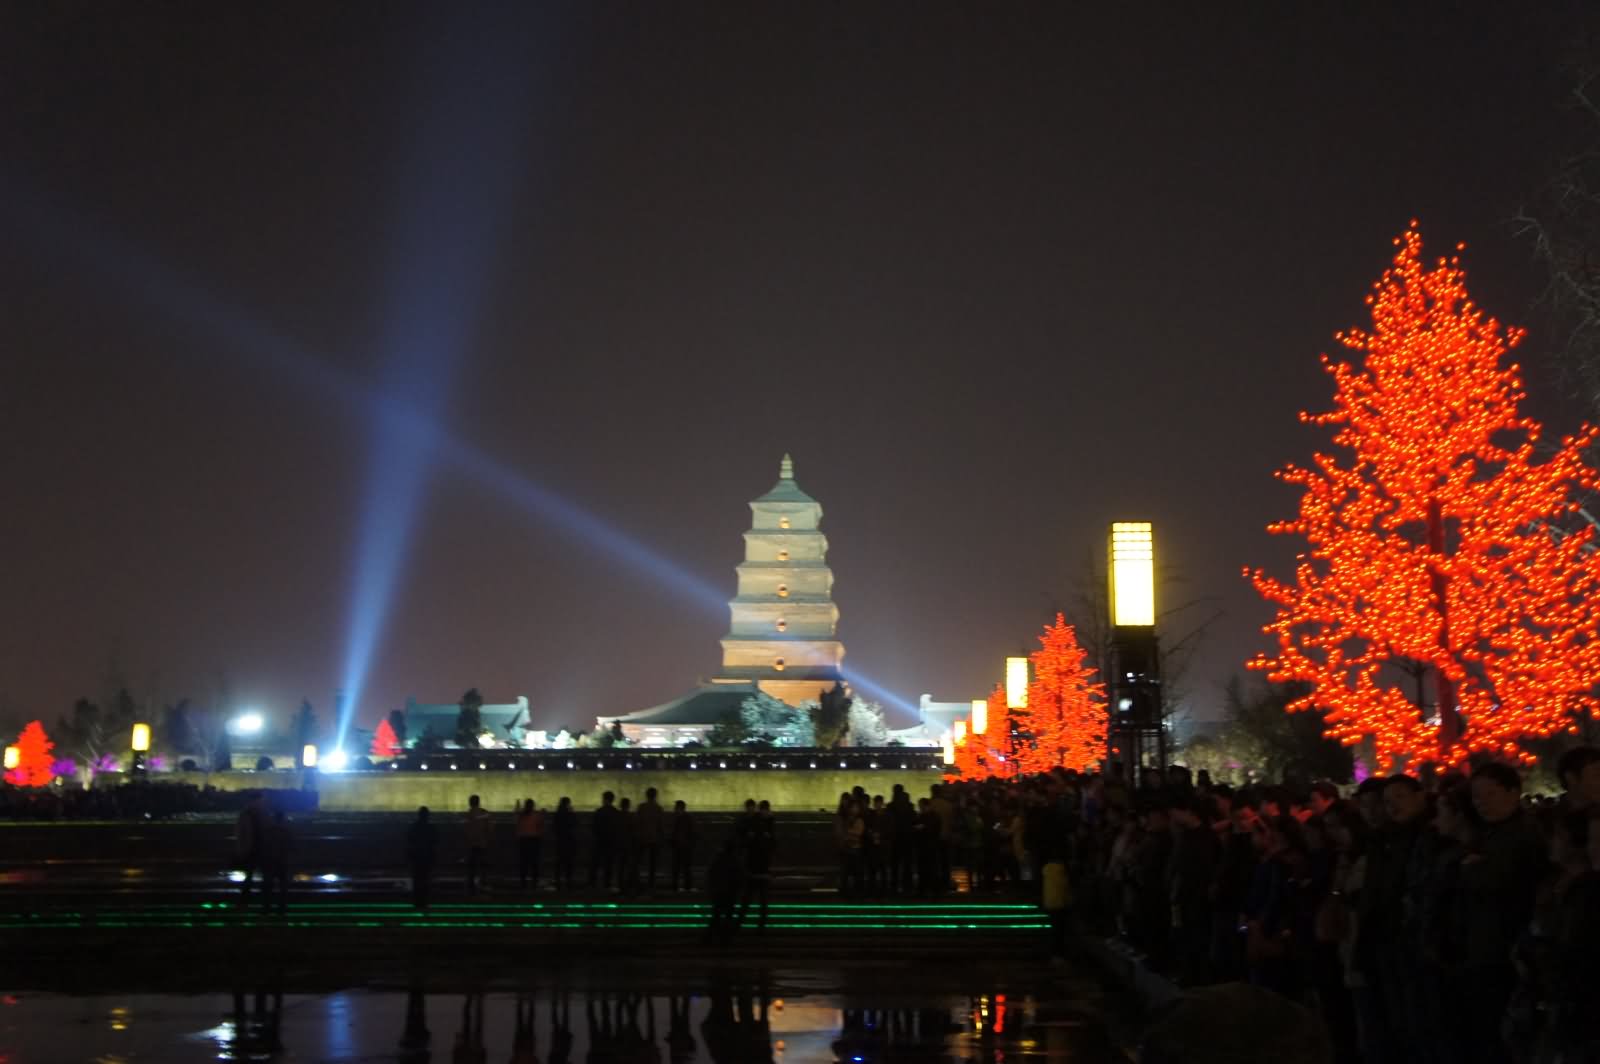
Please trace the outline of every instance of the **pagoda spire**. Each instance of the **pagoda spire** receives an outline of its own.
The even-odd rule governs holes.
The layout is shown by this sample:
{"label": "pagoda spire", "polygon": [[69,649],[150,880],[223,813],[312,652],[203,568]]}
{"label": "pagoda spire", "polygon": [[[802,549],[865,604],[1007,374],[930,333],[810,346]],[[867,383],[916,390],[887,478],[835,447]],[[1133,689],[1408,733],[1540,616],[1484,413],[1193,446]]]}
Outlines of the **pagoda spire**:
{"label": "pagoda spire", "polygon": [[780,480],[792,480],[794,475],[794,469],[792,457],[786,452],[782,458],[780,465]]}

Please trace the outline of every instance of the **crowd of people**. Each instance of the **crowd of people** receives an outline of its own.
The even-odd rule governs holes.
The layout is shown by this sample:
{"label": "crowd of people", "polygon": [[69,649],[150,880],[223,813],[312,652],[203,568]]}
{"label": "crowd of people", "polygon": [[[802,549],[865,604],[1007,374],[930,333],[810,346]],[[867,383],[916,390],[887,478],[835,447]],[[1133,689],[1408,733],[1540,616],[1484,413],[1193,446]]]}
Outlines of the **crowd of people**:
{"label": "crowd of people", "polygon": [[[1008,890],[1050,898],[1052,873],[1071,884],[1071,917],[1085,933],[1122,935],[1157,970],[1186,985],[1249,980],[1321,1012],[1341,1061],[1595,1061],[1600,1052],[1600,750],[1584,747],[1567,752],[1558,765],[1565,791],[1559,800],[1536,801],[1524,796],[1518,771],[1498,762],[1424,782],[1405,775],[1366,779],[1348,795],[1332,784],[1230,788],[1177,767],[1126,784],[1120,776],[1063,772],[1011,781],[960,782],[937,788],[916,813],[849,798],[839,812],[842,881],[850,890],[939,892],[963,877],[973,890]],[[918,873],[913,889],[903,874],[908,829]]]}

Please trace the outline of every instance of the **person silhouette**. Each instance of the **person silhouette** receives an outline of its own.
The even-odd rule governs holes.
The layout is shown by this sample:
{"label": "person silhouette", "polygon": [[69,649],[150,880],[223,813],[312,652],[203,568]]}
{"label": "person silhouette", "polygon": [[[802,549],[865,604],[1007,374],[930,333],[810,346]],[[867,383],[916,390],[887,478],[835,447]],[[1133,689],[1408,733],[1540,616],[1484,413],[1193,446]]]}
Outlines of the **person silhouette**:
{"label": "person silhouette", "polygon": [[273,909],[275,900],[278,914],[282,916],[286,915],[290,877],[289,870],[289,861],[292,844],[292,834],[283,810],[275,810],[264,830],[259,851],[259,859],[263,875],[263,912],[269,912]]}
{"label": "person silhouette", "polygon": [[408,829],[406,837],[406,851],[411,872],[413,905],[420,910],[427,910],[430,904],[431,888],[437,849],[437,832],[431,821],[429,806],[419,806],[416,817]]}
{"label": "person silhouette", "polygon": [[557,890],[571,892],[573,885],[578,845],[577,819],[570,797],[562,796],[552,819],[552,830],[556,851],[555,886]]}
{"label": "person silhouette", "polygon": [[602,796],[602,804],[593,815],[592,828],[593,838],[590,867],[589,884],[591,888],[609,889],[612,885],[615,852],[619,829],[620,814],[615,804],[616,796],[612,791],[605,791]]}

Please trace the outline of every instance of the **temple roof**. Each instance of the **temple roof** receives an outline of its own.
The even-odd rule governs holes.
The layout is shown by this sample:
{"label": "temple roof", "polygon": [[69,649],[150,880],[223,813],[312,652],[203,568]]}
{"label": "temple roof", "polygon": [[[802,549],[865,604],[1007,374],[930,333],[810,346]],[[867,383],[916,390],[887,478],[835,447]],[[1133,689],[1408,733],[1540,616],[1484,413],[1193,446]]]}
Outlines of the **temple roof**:
{"label": "temple roof", "polygon": [[754,500],[752,504],[780,502],[816,504],[816,500],[800,489],[793,477],[793,462],[790,455],[785,454],[780,464],[780,478],[773,488],[766,494]]}
{"label": "temple roof", "polygon": [[678,698],[660,705],[612,718],[605,718],[606,724],[613,720],[626,724],[651,725],[714,725],[732,717],[737,718],[743,702],[758,692],[754,683],[720,683],[704,685]]}

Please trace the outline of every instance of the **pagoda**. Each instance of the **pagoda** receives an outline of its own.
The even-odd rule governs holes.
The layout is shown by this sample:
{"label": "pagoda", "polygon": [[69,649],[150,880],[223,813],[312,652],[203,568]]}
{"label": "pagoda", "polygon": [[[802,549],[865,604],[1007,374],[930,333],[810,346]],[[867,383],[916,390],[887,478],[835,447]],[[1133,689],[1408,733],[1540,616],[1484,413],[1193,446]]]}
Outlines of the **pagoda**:
{"label": "pagoda", "polygon": [[737,568],[736,596],[730,601],[731,628],[722,640],[723,666],[713,683],[753,684],[761,691],[794,705],[815,698],[840,681],[844,647],[836,637],[839,612],[831,597],[833,575],[826,562],[827,539],[819,529],[823,507],[796,484],[792,458],[785,453],[775,487],[751,502],[752,526],[745,534],[745,558]]}
{"label": "pagoda", "polygon": [[844,648],[836,637],[838,611],[831,598],[832,574],[826,563],[827,540],[819,530],[822,506],[795,484],[793,460],[786,454],[781,461],[779,480],[771,490],[751,502],[752,525],[745,535],[745,557],[737,569],[737,591],[730,603],[730,628],[721,642],[723,658],[721,673],[674,700],[626,715],[598,717],[599,728],[620,727],[628,741],[645,746],[681,746],[690,741],[705,742],[715,725],[737,719],[743,702],[760,691],[794,705],[817,698],[840,681]]}

